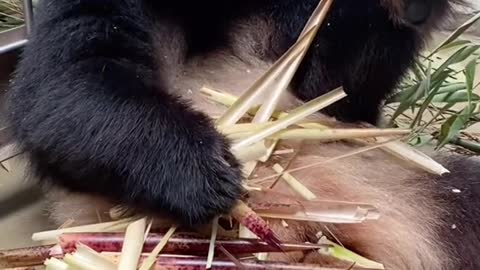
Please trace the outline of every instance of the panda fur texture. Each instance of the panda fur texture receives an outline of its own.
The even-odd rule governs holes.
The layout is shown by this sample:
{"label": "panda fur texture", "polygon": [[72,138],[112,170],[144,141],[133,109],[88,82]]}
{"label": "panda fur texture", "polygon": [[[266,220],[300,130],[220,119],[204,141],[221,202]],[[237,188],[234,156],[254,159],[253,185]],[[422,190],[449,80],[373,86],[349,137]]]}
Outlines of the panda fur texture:
{"label": "panda fur texture", "polygon": [[[202,99],[197,91],[205,85],[239,95],[276,59],[292,45],[319,1],[315,0],[198,1],[98,0],[53,0],[40,2],[37,12],[36,25],[21,59],[10,93],[10,117],[19,145],[26,151],[32,174],[47,185],[52,198],[51,217],[60,223],[71,217],[84,224],[117,203],[171,217],[186,225],[203,224],[218,214],[227,213],[242,191],[240,166],[228,149],[228,141],[216,132],[208,116],[217,116],[225,109]],[[382,214],[381,220],[358,225],[292,224],[288,227],[272,224],[283,240],[310,241],[327,226],[342,244],[361,254],[385,264],[388,269],[478,269],[480,203],[477,184],[478,160],[461,157],[437,157],[453,172],[443,178],[426,174],[378,151],[373,151],[329,164],[294,174],[322,199],[361,202],[377,205]],[[343,84],[348,95],[347,99],[330,107],[316,117],[330,121],[339,127],[358,121],[376,123],[382,101],[392,90],[410,65],[434,26],[444,20],[452,1],[442,0],[337,0],[333,8],[293,82],[290,96],[284,97],[283,108],[288,109]],[[341,154],[359,147],[351,142],[305,143],[298,152],[292,168]],[[320,263],[328,261],[317,253],[291,255],[283,259]],[[286,187],[279,185],[279,191],[288,192]],[[265,165],[258,170],[260,174],[269,167]],[[59,187],[68,191],[53,193]]]}

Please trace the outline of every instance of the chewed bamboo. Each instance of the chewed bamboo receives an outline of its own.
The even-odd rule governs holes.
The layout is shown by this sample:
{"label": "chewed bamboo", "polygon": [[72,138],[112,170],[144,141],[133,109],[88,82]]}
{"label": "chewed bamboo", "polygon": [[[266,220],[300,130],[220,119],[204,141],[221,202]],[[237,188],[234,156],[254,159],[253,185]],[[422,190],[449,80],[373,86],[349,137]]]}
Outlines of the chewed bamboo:
{"label": "chewed bamboo", "polygon": [[231,126],[238,122],[244,115],[247,112],[263,93],[270,89],[268,86],[272,84],[275,80],[280,77],[287,68],[301,55],[303,51],[307,49],[309,42],[314,31],[312,30],[308,33],[298,42],[267,71],[261,78],[254,83],[252,87],[245,92],[217,121],[217,126]]}
{"label": "chewed bamboo", "polygon": [[[411,130],[405,129],[376,129],[372,128],[366,129],[367,128],[357,129],[329,129],[307,128],[291,128],[282,130],[268,137],[269,138],[277,140],[314,140],[319,142],[355,139],[385,137],[406,135],[410,134]],[[250,135],[256,133],[246,131],[244,132],[232,133],[227,137],[237,140],[243,139]]]}
{"label": "chewed bamboo", "polygon": [[289,197],[285,195],[269,191],[265,192],[251,191],[250,194],[249,206],[260,216],[273,219],[307,221],[325,223],[360,223],[366,220],[376,220],[381,216],[378,210],[374,205],[336,201],[326,201],[317,199],[300,201],[296,198]]}
{"label": "chewed bamboo", "polygon": [[[175,232],[177,228],[176,226],[172,226],[167,233],[163,236],[161,240],[148,256],[142,264],[139,270],[149,270],[155,263],[157,257],[160,253],[165,247],[172,236]],[[145,237],[146,238],[149,236]]]}
{"label": "chewed bamboo", "polygon": [[41,264],[46,259],[56,255],[63,255],[62,251],[56,254],[52,251],[53,245],[46,245],[48,246],[43,246],[27,248],[23,248],[17,249],[0,251],[0,269],[22,267],[26,267],[35,266]]}
{"label": "chewed bamboo", "polygon": [[312,192],[292,175],[286,172],[284,172],[285,170],[280,164],[276,164],[273,166],[273,170],[277,173],[281,174],[282,179],[296,192],[304,198],[304,199],[309,200],[314,200],[318,197]]}
{"label": "chewed bamboo", "polygon": [[47,241],[56,240],[58,236],[65,233],[84,232],[114,232],[125,231],[125,230],[131,221],[131,219],[122,219],[124,220],[94,224],[74,227],[58,229],[59,230],[54,230],[35,233],[31,236],[33,241]]}
{"label": "chewed bamboo", "polygon": [[146,224],[146,217],[130,224],[127,228],[125,235],[125,240],[123,245],[119,263],[118,266],[118,270],[136,270],[137,268],[141,253],[144,244]]}
{"label": "chewed bamboo", "polygon": [[[394,156],[401,159],[409,162],[417,167],[429,172],[436,174],[442,175],[449,172],[449,170],[431,158],[401,142],[397,142],[390,144],[386,144],[381,147],[381,149],[388,152]],[[221,99],[215,101],[226,106],[230,106],[232,100],[236,98],[235,96],[231,95],[226,95],[227,100]],[[275,117],[280,119],[288,116],[288,113],[276,111],[274,114]],[[204,93],[216,92],[213,90],[208,88],[204,88]],[[329,128],[319,123],[313,125],[322,128]],[[307,127],[311,127],[312,123],[307,123]]]}
{"label": "chewed bamboo", "polygon": [[46,266],[46,270],[72,270],[72,269],[67,263],[56,258],[49,258],[51,259],[47,259],[44,264]]}
{"label": "chewed bamboo", "polygon": [[287,129],[279,132],[271,136],[277,139],[287,140],[291,139],[312,140],[321,142],[325,141],[353,139],[368,138],[382,137],[391,136],[397,136],[406,135],[410,134],[411,130],[405,129],[329,129],[325,130],[319,129],[302,129]]}
{"label": "chewed bamboo", "polygon": [[387,152],[420,168],[424,170],[434,174],[441,175],[449,173],[450,171],[442,165],[435,161],[433,159],[417,150],[403,143],[399,142],[391,142],[383,147],[382,149]]}
{"label": "chewed bamboo", "polygon": [[212,267],[215,254],[216,244],[217,237],[219,225],[218,223],[219,221],[219,216],[215,217],[212,223],[212,229],[210,241],[208,251],[207,259],[207,263],[206,268],[209,269]]}
{"label": "chewed bamboo", "polygon": [[232,151],[234,155],[235,155],[237,159],[243,162],[248,162],[256,160],[262,157],[266,154],[268,150],[265,145],[265,141],[261,141],[253,145]]}
{"label": "chewed bamboo", "polygon": [[346,96],[346,95],[342,88],[338,88],[305,104],[298,108],[290,112],[286,117],[282,118],[275,122],[275,124],[269,125],[256,133],[233,145],[231,149],[238,149],[242,147],[248,146],[266,138],[267,137],[283,129],[288,127],[330,105],[340,100]]}
{"label": "chewed bamboo", "polygon": [[247,228],[257,236],[261,239],[265,241],[273,247],[280,249],[281,247],[281,242],[270,228],[267,222],[259,216],[249,207],[242,201],[238,201],[236,206],[232,209],[231,215],[241,224]]}

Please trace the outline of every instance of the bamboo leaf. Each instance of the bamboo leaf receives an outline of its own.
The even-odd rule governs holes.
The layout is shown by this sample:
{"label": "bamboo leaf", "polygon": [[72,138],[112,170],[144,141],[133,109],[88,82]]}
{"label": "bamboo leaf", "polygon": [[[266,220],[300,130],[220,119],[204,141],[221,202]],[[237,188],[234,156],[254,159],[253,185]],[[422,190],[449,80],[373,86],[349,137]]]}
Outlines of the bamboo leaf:
{"label": "bamboo leaf", "polygon": [[370,260],[355,253],[329,240],[325,237],[322,237],[318,243],[322,243],[331,245],[331,247],[319,250],[320,253],[326,255],[331,256],[337,259],[353,263],[357,266],[362,267],[369,269],[385,269],[383,265],[377,262]]}
{"label": "bamboo leaf", "polygon": [[465,32],[480,19],[480,13],[478,13],[463,24],[459,27],[452,33],[430,53],[429,58],[440,50],[447,48],[451,43],[456,41],[458,37],[462,35]]}
{"label": "bamboo leaf", "polygon": [[438,103],[442,102],[449,103],[457,103],[473,101],[478,101],[480,100],[480,96],[476,94],[472,94],[468,91],[459,91],[455,92],[439,94],[435,95],[435,96],[432,100],[433,103]]}
{"label": "bamboo leaf", "polygon": [[467,106],[460,114],[451,116],[446,122],[442,125],[438,141],[437,149],[441,148],[448,143],[455,137],[459,134],[459,133],[466,125],[473,112],[476,110],[476,106]]}
{"label": "bamboo leaf", "polygon": [[472,60],[466,65],[466,67],[463,74],[465,74],[467,90],[470,92],[473,90],[475,81],[475,76],[477,64],[477,60],[476,58]]}

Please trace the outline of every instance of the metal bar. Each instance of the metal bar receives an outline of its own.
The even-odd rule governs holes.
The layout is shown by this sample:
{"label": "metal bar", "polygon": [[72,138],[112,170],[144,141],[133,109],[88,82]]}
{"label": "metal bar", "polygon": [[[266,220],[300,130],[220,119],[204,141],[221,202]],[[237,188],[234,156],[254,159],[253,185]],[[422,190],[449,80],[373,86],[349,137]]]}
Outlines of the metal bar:
{"label": "metal bar", "polygon": [[33,7],[32,0],[23,0],[23,4],[24,16],[25,23],[27,31],[27,34],[30,34],[33,24]]}
{"label": "metal bar", "polygon": [[27,43],[27,30],[26,26],[19,26],[21,27],[14,28],[4,32],[0,33],[0,54],[2,54],[18,48],[21,47]]}

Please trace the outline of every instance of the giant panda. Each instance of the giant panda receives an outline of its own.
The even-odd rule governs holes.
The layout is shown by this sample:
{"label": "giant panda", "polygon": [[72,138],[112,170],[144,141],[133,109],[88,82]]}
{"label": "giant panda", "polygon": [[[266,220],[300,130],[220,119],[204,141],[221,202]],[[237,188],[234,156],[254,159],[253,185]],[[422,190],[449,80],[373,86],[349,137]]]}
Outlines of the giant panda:
{"label": "giant panda", "polygon": [[[26,154],[30,172],[47,187],[46,195],[52,197],[50,214],[59,224],[72,217],[78,223],[96,221],[97,215],[118,204],[171,218],[187,226],[207,223],[216,215],[228,213],[237,199],[243,194],[241,166],[229,151],[229,141],[216,131],[211,119],[225,109],[203,99],[197,90],[205,85],[239,95],[294,43],[319,0],[216,0],[194,1],[104,0],[43,0],[37,8],[34,29],[24,50],[9,92],[9,118],[19,145]],[[371,259],[382,262],[389,269],[480,269],[479,251],[480,207],[477,159],[436,154],[436,158],[451,170],[451,174],[436,176],[418,170],[378,150],[374,150],[296,173],[297,177],[321,199],[363,202],[376,205],[382,214],[380,220],[353,225],[328,225],[328,232],[348,248]],[[287,109],[316,97],[342,84],[349,97],[314,116],[339,127],[378,123],[382,101],[390,94],[415,59],[432,30],[447,17],[454,0],[336,0],[327,18],[292,83],[290,94],[282,99],[282,107]],[[353,142],[314,143],[303,142],[290,166],[297,167],[333,157],[358,148]],[[317,232],[325,230],[325,224],[290,223],[287,227],[272,221],[271,225],[283,241],[315,241]],[[316,252],[284,256],[280,259],[326,264],[333,263]],[[258,175],[269,168],[268,163],[260,166]],[[287,192],[286,187],[279,184],[277,190]]]}

